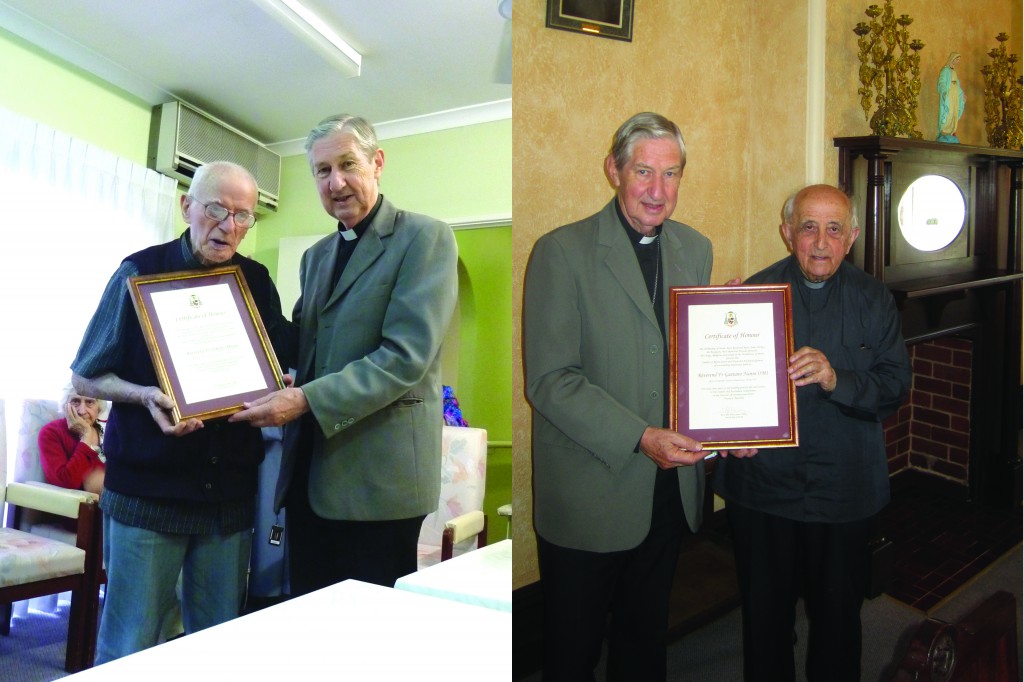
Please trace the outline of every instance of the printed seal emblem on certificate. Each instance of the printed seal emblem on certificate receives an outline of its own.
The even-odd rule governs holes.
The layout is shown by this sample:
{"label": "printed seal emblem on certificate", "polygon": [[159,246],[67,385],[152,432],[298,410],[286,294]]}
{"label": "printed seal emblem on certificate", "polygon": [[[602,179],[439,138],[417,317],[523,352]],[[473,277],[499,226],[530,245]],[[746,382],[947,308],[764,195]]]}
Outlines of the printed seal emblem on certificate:
{"label": "printed seal emblem on certificate", "polygon": [[789,285],[767,285],[675,287],[670,288],[670,428],[701,442],[705,449],[772,448],[798,445],[795,385],[788,376],[788,359],[793,350],[791,291]]}
{"label": "printed seal emblem on certificate", "polygon": [[172,413],[174,423],[191,418],[204,420],[227,416],[242,409],[244,403],[284,387],[281,369],[243,274],[237,265],[129,278],[129,289],[161,388],[175,403]]}

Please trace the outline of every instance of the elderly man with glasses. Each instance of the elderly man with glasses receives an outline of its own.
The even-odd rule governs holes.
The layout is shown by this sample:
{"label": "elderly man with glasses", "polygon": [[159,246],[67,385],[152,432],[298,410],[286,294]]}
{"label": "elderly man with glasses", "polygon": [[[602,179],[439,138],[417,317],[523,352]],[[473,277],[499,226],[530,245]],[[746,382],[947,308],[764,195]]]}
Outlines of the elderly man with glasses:
{"label": "elderly man with glasses", "polygon": [[104,443],[107,459],[105,490],[102,499],[107,589],[96,660],[101,664],[157,644],[162,617],[174,602],[177,577],[182,574],[182,620],[187,634],[237,617],[243,600],[252,533],[258,467],[265,454],[261,433],[247,425],[186,419],[174,424],[169,414],[174,402],[158,388],[158,381],[128,290],[129,277],[231,265],[239,265],[282,366],[291,366],[297,335],[282,314],[279,296],[266,267],[235,252],[255,220],[257,184],[246,168],[222,160],[199,167],[187,195],[181,197],[181,213],[189,228],[177,239],[128,255],[110,279],[72,365],[74,386],[79,393],[112,401]]}

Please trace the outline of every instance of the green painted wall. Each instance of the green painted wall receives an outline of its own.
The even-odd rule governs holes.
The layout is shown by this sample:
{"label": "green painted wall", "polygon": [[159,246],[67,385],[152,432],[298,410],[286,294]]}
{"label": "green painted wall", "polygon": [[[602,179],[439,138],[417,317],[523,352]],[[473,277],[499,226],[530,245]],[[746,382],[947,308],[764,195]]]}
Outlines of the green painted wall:
{"label": "green painted wall", "polygon": [[147,104],[122,90],[60,60],[0,28],[0,106],[100,147],[139,164],[146,164],[151,111]]}
{"label": "green painted wall", "polygon": [[460,256],[460,287],[459,366],[454,388],[465,418],[470,425],[487,429],[489,443],[485,511],[492,526],[491,538],[504,538],[505,522],[498,519],[495,508],[512,501],[511,420],[512,362],[511,275],[511,226],[499,228],[456,230]]}
{"label": "green painted wall", "polygon": [[385,151],[385,173],[382,179],[382,189],[396,204],[412,210],[451,221],[496,214],[511,215],[512,205],[511,189],[512,185],[511,170],[512,131],[511,120],[507,120],[382,141],[381,145]]}
{"label": "green painted wall", "polygon": [[[487,428],[489,440],[498,443],[489,450],[487,510],[494,539],[504,537],[505,525],[495,514],[496,507],[511,501],[511,362],[511,227],[456,230],[460,251],[460,278],[464,294],[460,312],[457,395],[471,425]],[[381,187],[388,197],[403,208],[453,221],[511,214],[511,120],[382,141],[387,159]],[[66,63],[0,28],[0,105],[140,164],[146,164],[151,114],[148,104],[116,87]],[[280,212],[261,216],[258,226],[243,243],[241,251],[263,262],[276,275],[278,260],[277,242],[284,237],[329,233],[335,227],[320,205],[304,155],[283,159]]]}
{"label": "green painted wall", "polygon": [[509,257],[511,246],[511,226],[497,228],[456,230],[460,261],[460,309],[459,366],[455,389],[466,417],[472,426],[483,426],[489,429],[491,440],[510,440],[511,398],[511,261]]}

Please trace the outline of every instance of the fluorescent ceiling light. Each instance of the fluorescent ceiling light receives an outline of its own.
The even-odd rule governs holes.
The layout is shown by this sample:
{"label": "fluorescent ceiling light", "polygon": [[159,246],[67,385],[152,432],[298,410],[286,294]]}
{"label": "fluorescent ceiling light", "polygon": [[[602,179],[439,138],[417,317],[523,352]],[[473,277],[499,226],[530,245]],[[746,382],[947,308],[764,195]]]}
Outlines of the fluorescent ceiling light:
{"label": "fluorescent ceiling light", "polygon": [[349,77],[359,76],[361,68],[361,55],[350,45],[336,33],[319,17],[297,0],[252,0],[261,8],[290,31],[312,47]]}

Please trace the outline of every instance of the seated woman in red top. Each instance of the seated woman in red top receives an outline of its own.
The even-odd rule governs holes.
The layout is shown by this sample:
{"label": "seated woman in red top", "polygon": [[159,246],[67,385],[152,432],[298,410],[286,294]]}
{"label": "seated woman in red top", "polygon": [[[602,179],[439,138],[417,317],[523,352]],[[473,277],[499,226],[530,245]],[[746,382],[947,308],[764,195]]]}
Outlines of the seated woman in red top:
{"label": "seated woman in red top", "polygon": [[41,463],[46,482],[66,488],[79,489],[98,494],[102,493],[105,469],[105,459],[102,449],[102,426],[97,419],[104,402],[94,398],[78,395],[70,384],[65,389],[60,402],[60,408],[66,415],[43,426],[38,437]]}

